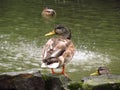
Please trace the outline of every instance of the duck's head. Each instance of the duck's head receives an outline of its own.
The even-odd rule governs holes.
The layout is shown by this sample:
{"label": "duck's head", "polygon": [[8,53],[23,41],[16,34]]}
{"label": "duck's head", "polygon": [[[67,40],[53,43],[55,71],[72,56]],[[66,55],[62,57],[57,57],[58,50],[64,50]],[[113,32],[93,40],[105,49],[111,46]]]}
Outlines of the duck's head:
{"label": "duck's head", "polygon": [[52,9],[48,7],[45,7],[42,12],[41,15],[46,18],[55,17],[56,15],[56,14],[55,10]]}
{"label": "duck's head", "polygon": [[71,39],[71,31],[66,27],[62,25],[56,25],[56,26],[53,31],[52,31],[44,35],[46,36],[55,35],[55,34],[67,39]]}
{"label": "duck's head", "polygon": [[104,67],[99,67],[97,71],[89,75],[94,76],[99,75],[108,74],[109,72],[108,68]]}

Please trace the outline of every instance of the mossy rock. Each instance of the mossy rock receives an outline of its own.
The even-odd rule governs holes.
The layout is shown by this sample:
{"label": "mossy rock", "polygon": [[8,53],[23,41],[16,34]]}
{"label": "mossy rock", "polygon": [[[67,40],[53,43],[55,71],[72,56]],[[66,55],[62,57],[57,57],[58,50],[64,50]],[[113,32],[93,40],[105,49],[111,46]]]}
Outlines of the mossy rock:
{"label": "mossy rock", "polygon": [[119,75],[115,75],[109,74],[107,75],[93,76],[85,77],[80,81],[72,82],[74,81],[69,82],[68,85],[68,90],[120,90],[120,76]]}
{"label": "mossy rock", "polygon": [[42,76],[45,81],[45,86],[46,90],[66,90],[67,88],[68,82],[70,81],[69,78],[68,78],[63,75],[57,75],[49,74],[46,74],[42,75]]}
{"label": "mossy rock", "polygon": [[62,75],[45,74],[41,74],[40,71],[32,71],[34,72],[29,71],[26,71],[22,72],[11,72],[3,74],[0,75],[0,90],[120,90],[120,76],[118,75],[106,74],[108,75],[92,76],[86,77],[82,79],[80,80],[82,81],[73,81],[66,77]]}
{"label": "mossy rock", "polygon": [[83,84],[82,85],[83,90],[85,89],[86,90],[120,90],[120,76],[118,75],[107,74],[107,75],[93,76],[87,77],[82,79]]}
{"label": "mossy rock", "polygon": [[68,86],[67,86],[69,90],[81,90],[82,88],[82,84],[84,83],[78,82],[72,82],[68,83]]}

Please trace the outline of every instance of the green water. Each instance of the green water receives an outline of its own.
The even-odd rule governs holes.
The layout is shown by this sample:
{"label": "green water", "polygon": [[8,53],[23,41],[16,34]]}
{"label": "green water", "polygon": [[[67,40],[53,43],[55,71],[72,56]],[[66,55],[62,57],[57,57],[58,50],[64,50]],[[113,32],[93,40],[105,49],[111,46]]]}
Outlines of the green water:
{"label": "green water", "polygon": [[[41,62],[41,50],[45,43],[50,37],[44,37],[44,34],[50,31],[54,28],[54,26],[58,24],[62,24],[65,25],[71,29],[72,33],[72,39],[76,47],[76,52],[74,56],[72,61],[67,65],[67,71],[66,71],[73,80],[81,80],[79,79],[85,76],[89,76],[90,73],[94,71],[100,66],[105,66],[109,68],[111,73],[116,74],[120,74],[120,18],[120,1],[118,0],[62,0],[8,0],[0,0],[0,73],[14,71],[19,71],[35,69],[41,70],[41,72],[45,72],[45,73],[49,72],[49,69],[42,69],[40,68]],[[41,12],[45,6],[48,6],[56,10],[57,15],[55,19],[47,20],[43,19],[41,16]]]}

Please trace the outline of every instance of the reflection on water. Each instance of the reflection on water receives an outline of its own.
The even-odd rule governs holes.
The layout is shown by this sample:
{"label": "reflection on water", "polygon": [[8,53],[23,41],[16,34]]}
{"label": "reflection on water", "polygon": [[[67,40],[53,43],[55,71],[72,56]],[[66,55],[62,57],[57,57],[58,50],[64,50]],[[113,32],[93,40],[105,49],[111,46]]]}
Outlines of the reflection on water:
{"label": "reflection on water", "polygon": [[[32,69],[42,69],[40,68],[41,60],[41,50],[44,44],[47,40],[47,39],[51,37],[44,37],[45,33],[52,30],[55,25],[60,23],[64,24],[70,28],[72,32],[72,39],[76,47],[76,51],[75,56],[74,56],[72,61],[68,64],[67,69],[67,71],[71,77],[77,80],[79,78],[90,74],[90,72],[96,69],[100,66],[106,66],[110,68],[111,72],[116,74],[120,74],[119,66],[120,50],[120,22],[120,4],[119,0],[92,0],[94,1],[86,0],[41,0],[37,1],[33,0],[16,0],[18,1],[13,0],[9,1],[10,0],[0,0],[0,47],[0,72],[17,71]],[[55,10],[57,14],[56,18],[54,19],[46,20],[41,17],[41,12],[45,6],[49,6]]]}

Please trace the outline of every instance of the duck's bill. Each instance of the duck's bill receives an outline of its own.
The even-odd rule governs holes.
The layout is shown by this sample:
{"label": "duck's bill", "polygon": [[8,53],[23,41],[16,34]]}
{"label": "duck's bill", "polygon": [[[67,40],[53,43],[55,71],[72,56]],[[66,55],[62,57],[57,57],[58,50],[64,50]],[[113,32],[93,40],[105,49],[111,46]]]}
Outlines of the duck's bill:
{"label": "duck's bill", "polygon": [[95,76],[99,75],[97,70],[96,72],[95,72],[89,75],[94,76]]}
{"label": "duck's bill", "polygon": [[50,36],[55,34],[54,30],[50,32],[46,34],[44,35],[46,36]]}

